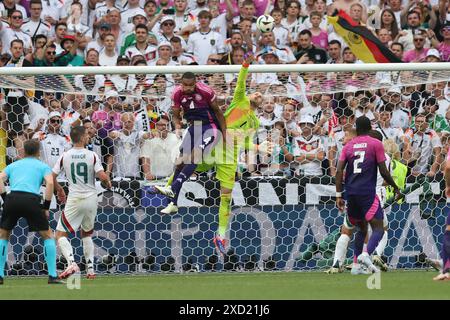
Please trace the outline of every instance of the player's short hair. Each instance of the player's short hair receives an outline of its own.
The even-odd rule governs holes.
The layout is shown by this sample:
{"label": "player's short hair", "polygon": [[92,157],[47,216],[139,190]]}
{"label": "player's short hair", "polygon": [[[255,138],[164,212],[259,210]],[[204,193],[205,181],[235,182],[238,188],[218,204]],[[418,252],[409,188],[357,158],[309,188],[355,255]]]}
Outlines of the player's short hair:
{"label": "player's short hair", "polygon": [[83,126],[76,126],[72,128],[70,132],[70,136],[73,143],[78,143],[80,142],[82,137],[85,135],[86,131],[85,127]]}
{"label": "player's short hair", "polygon": [[303,35],[308,35],[311,39],[312,35],[312,34],[310,30],[306,29],[305,29],[301,31],[298,36],[299,37]]}
{"label": "player's short hair", "polygon": [[18,43],[22,45],[23,48],[24,46],[24,42],[20,39],[16,39],[12,40],[10,44],[10,48],[12,48],[14,43]]}
{"label": "player's short hair", "polygon": [[362,135],[367,134],[370,132],[371,128],[371,122],[369,118],[365,116],[362,116],[356,119],[356,131],[358,136]]}
{"label": "player's short hair", "polygon": [[381,133],[379,131],[375,130],[370,130],[369,132],[369,136],[378,140],[382,142],[383,141],[383,137]]}
{"label": "player's short hair", "polygon": [[198,19],[202,18],[206,18],[210,20],[214,19],[213,18],[212,14],[208,11],[206,10],[202,10],[198,15]]}
{"label": "player's short hair", "polygon": [[342,47],[341,42],[335,39],[333,40],[332,40],[327,44],[330,46],[334,44],[338,45],[340,48]]}
{"label": "player's short hair", "polygon": [[40,148],[40,142],[36,139],[31,139],[24,142],[24,151],[26,156],[34,156],[39,154]]}
{"label": "player's short hair", "polygon": [[182,75],[182,79],[181,77],[182,81],[183,79],[190,80],[194,79],[195,81],[196,77],[195,74],[192,72],[186,72]]}
{"label": "player's short hair", "polygon": [[135,31],[137,31],[137,29],[143,29],[148,33],[149,30],[148,29],[147,25],[143,24],[139,24],[135,26]]}

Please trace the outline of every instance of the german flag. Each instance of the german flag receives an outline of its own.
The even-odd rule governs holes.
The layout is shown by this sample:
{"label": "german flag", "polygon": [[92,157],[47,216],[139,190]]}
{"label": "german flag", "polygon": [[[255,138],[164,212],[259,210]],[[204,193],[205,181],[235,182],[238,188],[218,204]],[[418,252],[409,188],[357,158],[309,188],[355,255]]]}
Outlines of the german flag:
{"label": "german flag", "polygon": [[364,26],[362,26],[357,23],[342,10],[340,10],[337,15],[327,17],[328,22],[332,24],[337,34],[342,37],[347,44],[358,59],[366,63],[384,63],[403,62],[397,57],[377,38]]}

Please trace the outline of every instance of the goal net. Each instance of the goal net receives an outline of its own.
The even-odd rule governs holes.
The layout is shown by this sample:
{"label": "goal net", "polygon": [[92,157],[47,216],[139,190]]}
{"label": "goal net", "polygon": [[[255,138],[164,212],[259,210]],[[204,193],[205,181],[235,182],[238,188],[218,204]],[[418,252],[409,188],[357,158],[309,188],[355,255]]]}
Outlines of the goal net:
{"label": "goal net", "polygon": [[[335,176],[337,159],[357,117],[364,115],[371,119],[373,128],[381,133],[396,181],[403,181],[406,198],[398,203],[392,203],[392,191],[382,186],[379,191],[385,204],[387,239],[385,248],[377,253],[392,268],[430,268],[430,260],[439,259],[446,213],[442,170],[450,136],[450,71],[438,64],[432,69],[421,63],[416,69],[384,69],[380,66],[365,69],[360,65],[336,66],[332,65],[312,66],[306,65],[278,66],[252,66],[246,92],[262,92],[264,101],[257,111],[260,123],[253,142],[258,145],[271,145],[270,151],[248,152],[241,150],[232,197],[232,212],[227,235],[228,253],[223,259],[217,254],[212,240],[217,229],[220,193],[214,170],[194,174],[183,186],[179,199],[179,213],[165,216],[159,212],[169,203],[167,198],[154,192],[154,185],[164,185],[172,172],[183,132],[173,127],[171,94],[185,71],[197,72],[198,80],[207,84],[214,90],[221,109],[225,111],[232,99],[239,67],[184,67],[173,70],[145,67],[140,69],[94,68],[10,68],[0,71],[1,100],[0,169],[23,156],[22,141],[31,138],[40,139],[42,159],[52,167],[60,155],[72,146],[68,137],[72,125],[87,126],[91,140],[88,147],[98,153],[105,169],[113,181],[113,189],[105,190],[98,184],[99,208],[93,236],[95,247],[95,268],[98,273],[127,273],[286,270],[320,270],[332,267],[335,246],[346,217],[335,206]],[[45,274],[42,242],[37,234],[29,232],[25,222],[21,220],[11,237],[7,273],[14,275]],[[83,250],[78,232],[71,240],[77,262],[83,267]],[[50,222],[53,230],[65,206],[53,199]],[[133,130],[125,132],[124,114],[132,114]],[[351,264],[353,240],[341,264]],[[121,132],[120,139],[111,142],[107,135],[114,130]],[[137,132],[152,132],[151,139],[141,139]],[[60,257],[57,268],[64,269],[65,261]],[[66,178],[59,175],[60,184],[67,186]]]}

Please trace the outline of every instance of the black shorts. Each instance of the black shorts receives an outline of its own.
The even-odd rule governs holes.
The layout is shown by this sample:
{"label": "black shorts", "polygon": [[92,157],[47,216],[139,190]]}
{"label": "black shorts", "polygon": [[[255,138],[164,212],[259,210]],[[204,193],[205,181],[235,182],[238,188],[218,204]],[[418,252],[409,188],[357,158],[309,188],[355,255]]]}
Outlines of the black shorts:
{"label": "black shorts", "polygon": [[16,226],[18,219],[22,217],[26,219],[29,227],[29,231],[44,231],[49,229],[49,222],[44,212],[41,208],[40,197],[34,194],[25,192],[12,192],[7,195],[3,208],[2,216],[0,222],[0,228],[10,231]]}

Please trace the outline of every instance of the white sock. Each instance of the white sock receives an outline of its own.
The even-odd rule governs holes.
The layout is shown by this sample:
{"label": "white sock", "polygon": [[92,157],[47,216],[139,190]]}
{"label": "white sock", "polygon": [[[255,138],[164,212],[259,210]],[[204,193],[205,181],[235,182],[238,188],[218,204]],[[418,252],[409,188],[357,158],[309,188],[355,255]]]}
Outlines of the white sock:
{"label": "white sock", "polygon": [[385,230],[383,236],[375,250],[376,254],[380,256],[384,253],[384,250],[387,244],[388,240],[388,232],[386,231]]}
{"label": "white sock", "polygon": [[344,262],[346,256],[348,244],[350,240],[349,236],[345,234],[341,234],[339,238],[336,243],[335,254],[333,262],[333,266],[336,265],[337,260],[339,262],[339,266],[342,266]]}
{"label": "white sock", "polygon": [[67,261],[69,266],[71,264],[75,261],[74,260],[73,249],[69,241],[66,237],[62,237],[58,239],[58,244],[60,248],[61,252]]}
{"label": "white sock", "polygon": [[93,269],[94,265],[94,244],[92,238],[93,237],[86,237],[82,238],[83,249],[86,262],[87,269]]}

